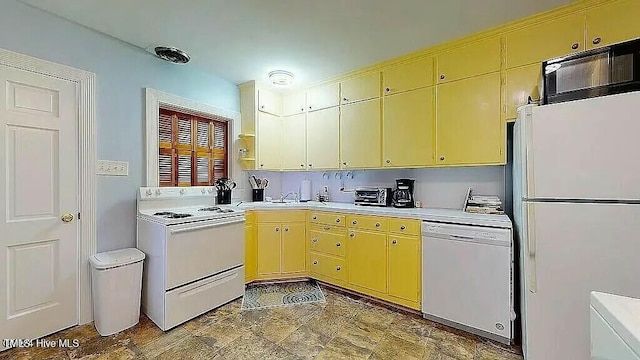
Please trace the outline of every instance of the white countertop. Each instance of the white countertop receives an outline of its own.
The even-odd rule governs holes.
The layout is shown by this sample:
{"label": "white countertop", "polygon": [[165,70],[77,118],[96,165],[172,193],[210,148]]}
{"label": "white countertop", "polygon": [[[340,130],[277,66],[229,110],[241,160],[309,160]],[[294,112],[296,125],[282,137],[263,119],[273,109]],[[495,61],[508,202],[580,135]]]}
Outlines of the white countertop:
{"label": "white countertop", "polygon": [[461,210],[451,209],[425,208],[401,208],[369,206],[360,206],[349,203],[344,203],[332,202],[322,203],[313,201],[304,203],[300,202],[273,203],[269,202],[243,202],[238,206],[246,210],[289,210],[300,209],[319,210],[355,214],[372,215],[403,218],[409,218],[418,220],[448,223],[473,225],[503,228],[513,228],[510,219],[505,215],[494,215],[466,213]]}
{"label": "white countertop", "polygon": [[640,353],[640,299],[633,298],[597,292],[591,292],[591,303],[594,308],[607,322],[616,332],[636,353]]}

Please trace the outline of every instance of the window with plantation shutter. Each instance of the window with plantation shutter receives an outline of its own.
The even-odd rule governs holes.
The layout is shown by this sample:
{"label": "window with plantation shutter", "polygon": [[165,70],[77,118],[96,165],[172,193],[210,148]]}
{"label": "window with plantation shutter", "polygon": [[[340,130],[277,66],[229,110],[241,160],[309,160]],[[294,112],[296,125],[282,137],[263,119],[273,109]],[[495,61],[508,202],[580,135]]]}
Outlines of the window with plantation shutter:
{"label": "window with plantation shutter", "polygon": [[159,118],[159,170],[160,186],[202,186],[213,185],[215,179],[228,177],[228,119],[220,118],[210,119],[199,116],[182,113],[173,110],[161,108]]}

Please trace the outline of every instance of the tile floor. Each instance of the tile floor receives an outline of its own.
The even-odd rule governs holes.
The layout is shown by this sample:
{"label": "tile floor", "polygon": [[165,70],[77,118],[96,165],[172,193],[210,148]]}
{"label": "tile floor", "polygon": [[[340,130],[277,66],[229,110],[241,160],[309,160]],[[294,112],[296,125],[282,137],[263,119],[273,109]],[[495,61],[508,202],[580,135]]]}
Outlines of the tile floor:
{"label": "tile floor", "polygon": [[241,300],[236,300],[164,333],[143,315],[139,324],[121,333],[103,338],[96,332],[92,324],[77,327],[52,335],[49,339],[79,339],[80,347],[73,349],[45,348],[15,349],[0,353],[0,360],[11,359],[245,359],[372,359],[484,360],[522,359],[518,349],[505,347],[446,327],[423,319],[419,316],[389,309],[380,305],[323,287],[327,302],[263,310],[240,311]]}

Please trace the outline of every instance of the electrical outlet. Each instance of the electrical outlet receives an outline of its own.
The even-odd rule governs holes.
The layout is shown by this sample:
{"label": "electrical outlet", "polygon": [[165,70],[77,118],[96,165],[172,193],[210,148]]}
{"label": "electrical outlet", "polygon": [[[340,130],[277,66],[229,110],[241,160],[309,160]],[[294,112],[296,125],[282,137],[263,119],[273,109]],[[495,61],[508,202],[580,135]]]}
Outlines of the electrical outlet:
{"label": "electrical outlet", "polygon": [[99,160],[97,164],[97,168],[96,171],[97,175],[110,176],[128,176],[128,162],[117,161]]}
{"label": "electrical outlet", "polygon": [[329,187],[325,185],[324,187],[323,185],[323,191],[325,192],[329,192]]}

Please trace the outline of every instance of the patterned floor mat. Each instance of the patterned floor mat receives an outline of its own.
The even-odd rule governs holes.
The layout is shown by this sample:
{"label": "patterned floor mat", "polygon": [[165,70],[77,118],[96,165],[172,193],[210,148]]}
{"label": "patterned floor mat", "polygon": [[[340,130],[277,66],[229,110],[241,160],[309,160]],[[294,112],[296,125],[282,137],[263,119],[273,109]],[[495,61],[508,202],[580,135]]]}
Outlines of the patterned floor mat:
{"label": "patterned floor mat", "polygon": [[256,284],[248,285],[245,292],[242,303],[242,310],[252,310],[313,303],[318,302],[325,302],[325,298],[323,293],[318,284],[314,281],[303,281],[301,282],[266,284]]}

